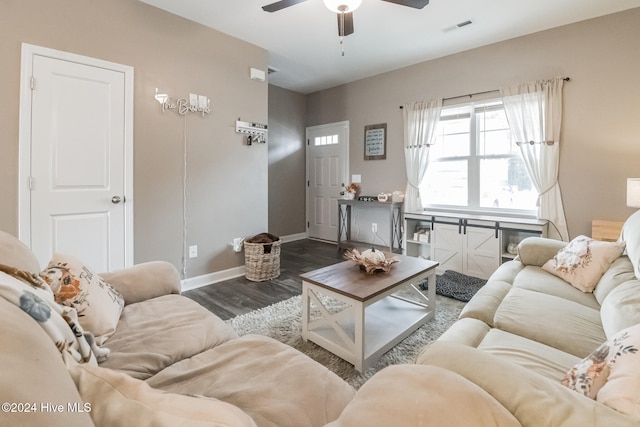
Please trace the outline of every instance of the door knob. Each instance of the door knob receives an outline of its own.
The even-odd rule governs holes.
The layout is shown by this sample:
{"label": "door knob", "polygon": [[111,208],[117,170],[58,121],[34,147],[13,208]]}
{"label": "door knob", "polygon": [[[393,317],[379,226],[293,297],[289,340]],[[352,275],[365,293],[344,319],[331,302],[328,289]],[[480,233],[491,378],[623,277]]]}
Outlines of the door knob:
{"label": "door knob", "polygon": [[117,204],[121,202],[121,200],[120,196],[113,196],[111,200],[113,204]]}

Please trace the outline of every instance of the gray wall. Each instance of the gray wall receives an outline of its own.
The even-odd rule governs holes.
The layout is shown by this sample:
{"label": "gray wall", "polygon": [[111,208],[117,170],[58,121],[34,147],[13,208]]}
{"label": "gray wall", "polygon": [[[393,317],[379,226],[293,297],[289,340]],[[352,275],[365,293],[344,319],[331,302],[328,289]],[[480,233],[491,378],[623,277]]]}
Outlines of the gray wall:
{"label": "gray wall", "polygon": [[2,196],[0,207],[0,229],[18,234],[18,121],[21,42],[28,43],[133,66],[135,71],[134,118],[134,228],[135,262],[166,260],[181,268],[183,232],[182,216],[183,118],[172,111],[163,113],[153,96],[156,87],[176,98],[193,93],[205,95],[211,99],[212,113],[204,118],[194,115],[187,116],[187,245],[199,245],[199,257],[188,261],[187,278],[243,265],[243,255],[234,253],[228,243],[235,237],[249,236],[265,230],[267,226],[267,145],[245,146],[241,136],[235,133],[235,119],[266,123],[268,107],[268,84],[249,79],[249,67],[267,69],[267,52],[257,47],[134,0],[56,0],[0,0],[0,54],[2,58],[0,88],[3,98],[0,108],[0,189]]}
{"label": "gray wall", "polygon": [[271,85],[269,85],[269,135],[268,142],[269,170],[268,174],[269,180],[269,232],[279,236],[287,236],[306,232],[305,213],[305,175],[306,152],[305,139],[305,97],[301,94]]}
{"label": "gray wall", "polygon": [[[564,114],[561,138],[560,181],[570,235],[590,234],[592,219],[624,220],[634,211],[625,205],[626,178],[640,176],[640,34],[640,8],[631,10],[506,41],[419,64],[308,95],[307,100],[307,126],[350,120],[350,173],[363,175],[362,194],[374,194],[405,188],[406,183],[403,150],[402,114],[399,106],[407,102],[442,97],[448,97],[496,89],[503,85],[554,77],[558,75],[571,77],[564,90]],[[363,161],[363,131],[365,124],[388,123],[388,154],[386,160]]]}

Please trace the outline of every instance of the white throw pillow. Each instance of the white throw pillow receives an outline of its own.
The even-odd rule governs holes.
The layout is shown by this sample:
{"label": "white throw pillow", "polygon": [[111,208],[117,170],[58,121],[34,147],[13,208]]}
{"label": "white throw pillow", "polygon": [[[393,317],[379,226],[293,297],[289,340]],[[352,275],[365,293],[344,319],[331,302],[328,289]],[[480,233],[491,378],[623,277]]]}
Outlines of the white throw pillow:
{"label": "white throw pillow", "polygon": [[55,254],[46,269],[40,274],[49,285],[54,293],[56,302],[66,306],[74,307],[78,314],[78,320],[84,329],[91,332],[95,337],[98,345],[102,345],[108,337],[114,333],[124,306],[124,300],[121,294],[99,276],[91,271],[83,262],[71,256],[59,254]]}
{"label": "white throw pillow", "polygon": [[563,380],[563,385],[580,392],[620,412],[628,415],[640,422],[640,323],[621,331],[608,340],[569,371]]}
{"label": "white throw pillow", "polygon": [[626,248],[627,254],[633,266],[636,277],[640,280],[640,210],[638,210],[626,220],[623,226],[621,234],[621,238],[626,244]]}
{"label": "white throw pillow", "polygon": [[572,240],[569,244],[559,251],[556,256],[545,263],[542,269],[563,279],[578,289],[584,292],[593,292],[599,280],[614,260],[621,256],[625,247],[624,242],[605,242],[592,239],[586,236],[581,235]]}

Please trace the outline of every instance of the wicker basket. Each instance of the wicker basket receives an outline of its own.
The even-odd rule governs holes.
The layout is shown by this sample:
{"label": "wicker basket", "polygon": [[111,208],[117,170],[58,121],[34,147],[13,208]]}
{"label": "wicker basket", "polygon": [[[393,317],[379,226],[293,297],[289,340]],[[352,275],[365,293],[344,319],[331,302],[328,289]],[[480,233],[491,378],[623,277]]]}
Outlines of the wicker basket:
{"label": "wicker basket", "polygon": [[253,281],[267,281],[275,278],[280,275],[280,252],[281,240],[276,237],[277,240],[267,243],[251,243],[250,240],[244,242],[245,263],[246,273],[246,279]]}

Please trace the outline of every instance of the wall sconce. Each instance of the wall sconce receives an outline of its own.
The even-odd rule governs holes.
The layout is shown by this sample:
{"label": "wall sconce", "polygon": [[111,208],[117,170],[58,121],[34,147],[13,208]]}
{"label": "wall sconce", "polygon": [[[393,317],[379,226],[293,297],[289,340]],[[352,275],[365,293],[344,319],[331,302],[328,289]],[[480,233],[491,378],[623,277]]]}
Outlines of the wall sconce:
{"label": "wall sconce", "polygon": [[640,178],[627,178],[627,206],[632,207],[640,208]]}
{"label": "wall sconce", "polygon": [[160,104],[164,104],[168,102],[170,98],[168,94],[160,93],[158,93],[158,88],[156,88],[155,91],[155,98]]}

